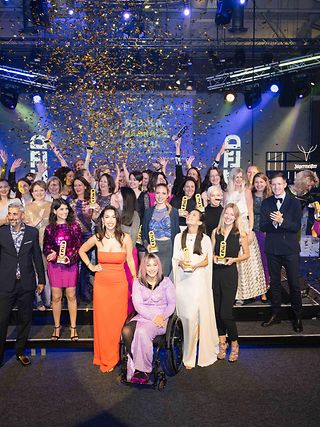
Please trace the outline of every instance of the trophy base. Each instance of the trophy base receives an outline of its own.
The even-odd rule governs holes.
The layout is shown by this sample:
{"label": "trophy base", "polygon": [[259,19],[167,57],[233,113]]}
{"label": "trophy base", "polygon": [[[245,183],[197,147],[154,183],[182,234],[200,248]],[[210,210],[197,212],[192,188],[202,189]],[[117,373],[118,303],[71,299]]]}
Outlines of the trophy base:
{"label": "trophy base", "polygon": [[56,262],[58,264],[69,264],[70,261],[68,257],[66,256],[62,258],[59,258],[59,256]]}
{"label": "trophy base", "polygon": [[148,253],[158,253],[159,252],[158,248],[152,248],[148,250]]}
{"label": "trophy base", "polygon": [[193,272],[193,271],[192,267],[186,267],[188,268],[184,268],[183,271],[187,273],[189,273]]}
{"label": "trophy base", "polygon": [[225,265],[226,261],[226,259],[225,258],[221,258],[219,259],[218,257],[217,264],[221,265]]}

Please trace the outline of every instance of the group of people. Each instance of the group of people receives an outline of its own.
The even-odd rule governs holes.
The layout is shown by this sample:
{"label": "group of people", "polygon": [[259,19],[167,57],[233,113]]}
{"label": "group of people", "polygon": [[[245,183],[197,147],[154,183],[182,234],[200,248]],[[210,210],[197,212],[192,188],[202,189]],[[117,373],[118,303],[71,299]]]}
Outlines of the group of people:
{"label": "group of people", "polygon": [[180,139],[176,140],[175,179],[170,187],[166,174],[167,160],[162,158],[154,165],[158,170],[129,171],[124,163],[122,170],[116,165],[116,177],[112,176],[108,165],[98,168],[91,174],[88,169],[93,147],[88,147],[86,159],[77,159],[70,169],[51,139],[48,143],[62,164],[46,182],[42,178],[47,166],[39,161],[37,174],[30,173],[16,181],[16,169],[21,166],[21,159],[15,159],[6,176],[7,155],[0,151],[3,164],[0,186],[0,268],[3,279],[0,286],[0,364],[2,364],[9,317],[12,308],[17,305],[19,314],[16,348],[17,359],[25,366],[31,363],[24,350],[30,329],[34,303],[40,311],[52,306],[54,325],[51,340],[58,341],[61,335],[61,314],[63,291],[66,295],[70,317],[70,340],[79,340],[76,326],[78,301],[93,302],[94,324],[94,362],[102,372],[111,372],[119,361],[119,342],[121,334],[128,352],[128,379],[134,382],[147,382],[152,368],[152,342],[155,336],[163,334],[169,318],[175,310],[182,321],[184,332],[183,363],[190,370],[196,365],[205,366],[226,358],[230,341],[231,347],[228,361],[238,361],[239,351],[237,326],[233,317],[233,305],[256,297],[266,302],[269,286],[271,290],[272,317],[262,325],[267,327],[280,322],[281,292],[281,267],[286,267],[294,314],[293,330],[302,331],[302,306],[299,285],[299,232],[301,225],[301,209],[313,202],[311,190],[319,185],[317,175],[310,171],[300,171],[290,188],[281,172],[270,179],[251,164],[246,172],[239,168],[231,169],[227,184],[218,163],[226,147],[222,146],[202,182],[200,171],[192,165],[193,158],[187,159],[187,172],[183,174]]}

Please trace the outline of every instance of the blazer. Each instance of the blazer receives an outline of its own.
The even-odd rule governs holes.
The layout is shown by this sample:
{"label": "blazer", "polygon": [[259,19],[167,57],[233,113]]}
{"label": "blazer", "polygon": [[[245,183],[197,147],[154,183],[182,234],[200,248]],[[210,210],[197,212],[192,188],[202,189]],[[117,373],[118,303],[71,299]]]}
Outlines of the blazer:
{"label": "blazer", "polygon": [[[149,244],[149,236],[148,234],[150,230],[149,227],[150,221],[152,217],[155,208],[153,205],[153,207],[146,209],[144,215],[142,229],[142,238],[143,242],[148,242]],[[176,235],[180,232],[179,221],[179,216],[178,211],[176,208],[172,207],[170,214],[171,226],[170,224],[171,232],[171,238],[172,244],[174,243],[174,239]]]}
{"label": "blazer", "polygon": [[[0,293],[3,294],[11,293],[15,291],[16,278],[16,272],[17,264],[19,263],[21,275],[21,286],[24,291],[33,291],[36,287],[36,283],[45,284],[45,274],[42,256],[42,254],[39,243],[39,233],[37,229],[33,227],[25,225],[25,230],[21,246],[18,254],[17,254],[9,225],[0,226]],[[37,274],[38,281],[36,278]]]}
{"label": "blazer", "polygon": [[300,247],[298,237],[298,233],[301,227],[301,219],[302,215],[300,203],[297,199],[292,198],[287,193],[281,206],[280,211],[283,215],[283,222],[279,227],[275,228],[270,217],[270,213],[278,210],[276,204],[276,198],[272,196],[263,200],[261,207],[260,220],[260,229],[262,232],[266,232],[265,252],[276,255],[288,255],[295,254],[300,252]]}

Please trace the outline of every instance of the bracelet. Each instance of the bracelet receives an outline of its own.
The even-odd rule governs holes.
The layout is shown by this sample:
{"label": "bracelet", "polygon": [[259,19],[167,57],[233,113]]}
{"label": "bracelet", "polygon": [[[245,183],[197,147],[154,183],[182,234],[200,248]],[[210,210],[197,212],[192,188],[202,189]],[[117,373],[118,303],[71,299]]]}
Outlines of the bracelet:
{"label": "bracelet", "polygon": [[89,146],[88,147],[87,145],[86,150],[92,152],[93,151],[93,147]]}

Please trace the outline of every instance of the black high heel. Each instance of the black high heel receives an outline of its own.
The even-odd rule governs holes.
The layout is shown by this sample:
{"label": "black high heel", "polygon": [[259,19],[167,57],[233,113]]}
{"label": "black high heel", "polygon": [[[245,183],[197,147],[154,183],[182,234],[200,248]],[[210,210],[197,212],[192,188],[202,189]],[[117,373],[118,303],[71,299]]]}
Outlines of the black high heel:
{"label": "black high heel", "polygon": [[70,336],[71,341],[78,341],[79,337],[77,333],[76,326],[74,327],[70,326],[70,331],[74,330],[74,332],[73,336]]}
{"label": "black high heel", "polygon": [[[58,341],[61,335],[61,326],[59,325],[58,327],[54,326],[53,335],[52,333],[51,340],[54,341]],[[59,330],[59,335],[56,334],[56,331]]]}

